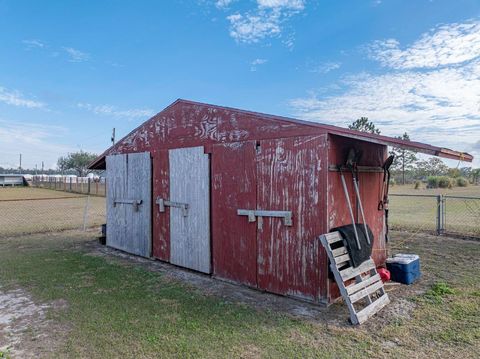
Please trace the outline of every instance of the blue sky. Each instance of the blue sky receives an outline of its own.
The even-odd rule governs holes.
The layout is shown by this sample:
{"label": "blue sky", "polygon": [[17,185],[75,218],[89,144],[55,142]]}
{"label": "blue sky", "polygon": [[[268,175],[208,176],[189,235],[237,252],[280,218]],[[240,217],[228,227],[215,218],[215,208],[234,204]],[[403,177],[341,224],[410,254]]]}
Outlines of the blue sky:
{"label": "blue sky", "polygon": [[32,168],[44,161],[46,167],[54,167],[58,156],[80,149],[99,153],[109,146],[110,130],[115,127],[119,138],[178,98],[183,98],[344,126],[361,116],[369,116],[386,135],[400,135],[407,130],[413,139],[469,152],[477,156],[475,165],[480,166],[480,6],[479,0],[439,1],[435,0],[361,1],[284,0],[82,1],[55,0],[43,1],[0,0],[0,166],[18,166],[18,154],[23,153],[23,166]]}

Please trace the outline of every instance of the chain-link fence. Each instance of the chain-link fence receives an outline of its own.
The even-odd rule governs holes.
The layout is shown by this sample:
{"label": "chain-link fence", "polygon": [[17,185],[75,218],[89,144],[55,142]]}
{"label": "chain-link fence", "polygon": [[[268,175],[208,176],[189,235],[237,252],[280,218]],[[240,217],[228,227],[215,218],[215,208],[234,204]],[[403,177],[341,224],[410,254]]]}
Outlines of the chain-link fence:
{"label": "chain-link fence", "polygon": [[106,197],[106,182],[104,177],[95,178],[83,177],[72,177],[62,176],[58,177],[46,176],[33,176],[31,184],[32,186],[40,188],[45,188],[60,191],[101,196]]}
{"label": "chain-link fence", "polygon": [[105,223],[106,202],[104,197],[78,195],[70,193],[63,193],[45,189],[25,187],[27,188],[1,188],[0,193],[0,237],[23,234],[71,229],[78,229],[82,230]]}
{"label": "chain-link fence", "polygon": [[426,232],[438,234],[454,234],[467,237],[476,237],[480,238],[480,197],[472,197],[441,195],[390,194],[389,210],[389,222],[390,228],[395,229],[419,232]]}

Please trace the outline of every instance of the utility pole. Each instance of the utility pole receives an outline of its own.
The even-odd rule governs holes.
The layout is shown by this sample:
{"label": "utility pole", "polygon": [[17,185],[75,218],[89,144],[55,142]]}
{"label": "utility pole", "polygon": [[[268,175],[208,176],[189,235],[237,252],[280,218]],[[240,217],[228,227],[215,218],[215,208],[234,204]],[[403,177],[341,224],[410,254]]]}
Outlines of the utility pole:
{"label": "utility pole", "polygon": [[37,164],[35,164],[35,175],[38,175],[38,171]]}
{"label": "utility pole", "polygon": [[111,140],[113,146],[115,143],[115,128],[113,128],[112,133]]}
{"label": "utility pole", "polygon": [[22,170],[22,154],[19,154],[19,172],[23,171]]}
{"label": "utility pole", "polygon": [[42,161],[42,175],[44,172],[44,161]]}

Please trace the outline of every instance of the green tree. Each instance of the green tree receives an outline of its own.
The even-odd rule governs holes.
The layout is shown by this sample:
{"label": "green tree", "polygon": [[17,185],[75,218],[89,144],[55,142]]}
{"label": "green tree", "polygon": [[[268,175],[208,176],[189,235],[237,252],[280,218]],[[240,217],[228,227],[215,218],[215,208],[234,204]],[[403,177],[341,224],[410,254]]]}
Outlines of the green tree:
{"label": "green tree", "polygon": [[426,160],[421,160],[416,163],[416,176],[420,178],[424,178],[430,176],[440,176],[448,174],[449,170],[448,166],[438,157],[433,157]]}
{"label": "green tree", "polygon": [[[412,170],[417,159],[416,155],[416,151],[414,151],[402,148],[394,148],[389,152],[395,156],[394,160],[392,164],[392,169],[395,171],[401,171],[402,175],[402,184],[405,184],[405,175],[406,171]],[[401,136],[397,136],[396,138],[407,141],[411,141],[409,136],[406,132]]]}
{"label": "green tree", "polygon": [[71,153],[64,157],[60,157],[57,162],[57,166],[59,170],[63,171],[68,170],[75,170],[79,177],[83,177],[87,175],[87,174],[91,172],[87,168],[88,164],[94,160],[97,156],[96,154],[90,153],[80,150],[79,152]]}
{"label": "green tree", "polygon": [[375,126],[373,122],[369,121],[367,117],[361,117],[348,126],[349,129],[356,130],[363,132],[365,132],[375,134],[379,134],[381,133],[379,129]]}

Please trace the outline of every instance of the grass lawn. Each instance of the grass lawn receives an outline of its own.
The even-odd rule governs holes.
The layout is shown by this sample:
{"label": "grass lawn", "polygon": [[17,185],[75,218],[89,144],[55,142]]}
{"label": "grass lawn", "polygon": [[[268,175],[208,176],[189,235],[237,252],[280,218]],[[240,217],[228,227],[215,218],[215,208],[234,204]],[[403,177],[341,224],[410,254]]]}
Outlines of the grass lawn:
{"label": "grass lawn", "polygon": [[[384,311],[361,327],[353,328],[346,323],[347,311],[342,304],[335,304],[328,310],[336,310],[340,313],[337,319],[330,316],[307,319],[290,315],[274,307],[267,310],[210,295],[204,289],[195,288],[169,276],[149,270],[134,261],[116,256],[99,256],[92,233],[64,232],[56,234],[33,235],[1,239],[0,244],[0,294],[20,288],[30,295],[35,303],[48,307],[49,325],[56,325],[54,332],[45,327],[41,343],[50,343],[47,348],[35,348],[37,357],[146,358],[156,357],[253,358],[317,357],[321,358],[426,357],[475,358],[480,349],[480,243],[427,236],[417,237],[397,232],[392,235],[392,251],[414,252],[421,255],[424,275],[420,282],[412,286],[393,286],[389,292],[393,302]],[[32,332],[40,329],[27,329],[22,337],[26,348]],[[0,347],[10,344],[2,333],[0,323]],[[60,309],[48,303],[65,303]],[[15,355],[15,347],[10,350]]]}

